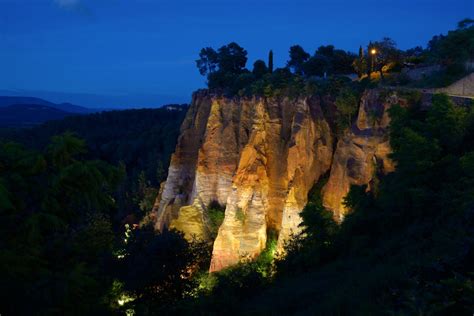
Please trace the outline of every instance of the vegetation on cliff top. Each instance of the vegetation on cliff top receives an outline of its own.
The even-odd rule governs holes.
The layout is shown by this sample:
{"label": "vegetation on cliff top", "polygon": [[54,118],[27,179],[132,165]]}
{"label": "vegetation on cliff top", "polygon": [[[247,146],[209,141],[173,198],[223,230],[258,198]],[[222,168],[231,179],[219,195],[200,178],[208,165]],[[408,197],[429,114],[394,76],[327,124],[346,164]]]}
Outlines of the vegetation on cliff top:
{"label": "vegetation on cliff top", "polygon": [[[412,80],[404,73],[400,73],[403,67],[414,67],[422,65],[441,65],[440,70],[430,75],[422,81],[415,83],[419,86],[441,86],[446,85],[466,74],[465,63],[471,61],[474,55],[474,20],[466,19],[458,23],[458,28],[445,35],[434,36],[429,42],[426,49],[419,46],[404,51],[398,48],[394,40],[387,38],[368,43],[366,50],[361,45],[358,55],[336,48],[332,45],[320,46],[312,55],[304,50],[300,45],[295,45],[289,48],[289,59],[284,67],[273,70],[273,51],[270,55],[267,63],[260,59],[254,62],[252,69],[246,69],[247,57],[247,51],[235,42],[223,46],[216,50],[210,47],[203,48],[196,63],[200,73],[207,78],[208,88],[219,93],[244,96],[255,95],[268,97],[308,95],[312,95],[317,91],[324,93],[324,80],[328,77],[337,77],[357,74],[359,78],[377,78],[377,72],[383,84],[407,84]],[[385,74],[389,75],[386,79]]]}

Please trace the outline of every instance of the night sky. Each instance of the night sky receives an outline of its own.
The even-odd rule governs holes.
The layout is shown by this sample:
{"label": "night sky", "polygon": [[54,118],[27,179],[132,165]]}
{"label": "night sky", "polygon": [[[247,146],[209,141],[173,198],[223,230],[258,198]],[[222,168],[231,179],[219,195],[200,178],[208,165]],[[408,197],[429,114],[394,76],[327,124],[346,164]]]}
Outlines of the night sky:
{"label": "night sky", "polygon": [[455,28],[458,21],[467,17],[474,18],[474,0],[408,0],[388,1],[384,0],[324,1],[225,1],[97,0],[0,0],[0,94],[40,96],[56,102],[67,101],[88,106],[106,107],[155,106],[171,102],[189,102],[192,91],[205,85],[204,79],[194,65],[200,49],[207,46],[218,47],[234,40],[249,51],[249,66],[258,58],[266,59],[270,48],[274,50],[276,67],[285,65],[290,45],[299,44],[312,54],[319,45],[328,44],[356,52],[359,46],[386,36],[393,38],[402,49],[423,45],[433,36]]}

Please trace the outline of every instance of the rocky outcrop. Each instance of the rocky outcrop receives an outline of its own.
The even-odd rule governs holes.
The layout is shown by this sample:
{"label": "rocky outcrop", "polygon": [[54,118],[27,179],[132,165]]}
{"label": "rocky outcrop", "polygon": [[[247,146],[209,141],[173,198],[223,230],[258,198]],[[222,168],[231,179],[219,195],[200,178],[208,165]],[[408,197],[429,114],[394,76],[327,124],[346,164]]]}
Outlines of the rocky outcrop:
{"label": "rocky outcrop", "polygon": [[389,96],[383,103],[376,91],[368,92],[363,96],[356,124],[339,139],[336,147],[334,134],[331,130],[330,111],[323,113],[322,106],[328,110],[327,98],[323,102],[319,97],[294,99],[238,98],[229,98],[213,95],[206,91],[199,91],[193,95],[193,102],[182,125],[181,132],[175,152],[172,157],[166,182],[152,212],[156,228],[173,227],[183,231],[188,239],[196,238],[209,239],[209,230],[207,208],[213,200],[225,206],[225,217],[214,242],[210,271],[216,271],[236,263],[243,258],[254,258],[265,248],[270,230],[278,233],[278,245],[280,249],[291,236],[298,233],[301,220],[299,214],[307,202],[308,192],[322,175],[330,171],[329,179],[323,190],[323,202],[340,220],[346,212],[342,202],[352,184],[370,184],[376,172],[390,172],[394,168],[388,157],[390,151],[387,134],[389,118],[386,110],[399,99],[395,96]]}
{"label": "rocky outcrop", "polygon": [[297,233],[300,220],[299,213],[306,203],[308,192],[316,180],[330,168],[333,139],[328,125],[323,116],[319,104],[307,99],[294,101],[284,100],[280,102],[259,100],[252,103],[253,120],[249,138],[240,155],[239,164],[232,182],[232,191],[228,197],[225,218],[214,244],[212,261],[210,270],[215,271],[236,263],[243,257],[253,257],[259,254],[265,247],[268,229],[279,231],[279,246],[293,233]]}
{"label": "rocky outcrop", "polygon": [[[198,94],[193,95],[192,105],[189,109],[182,124],[180,133],[175,152],[172,156],[168,172],[168,177],[156,201],[152,212],[156,229],[160,230],[164,227],[170,226],[172,221],[177,219],[179,215],[179,211],[182,206],[190,205],[193,200],[193,188],[196,176],[197,162],[198,155],[207,125],[207,122],[211,108],[211,103],[209,99],[202,97]],[[200,214],[195,214],[194,218],[199,217],[203,223],[204,212]],[[184,231],[187,236],[197,233],[197,231]],[[201,234],[202,229],[198,230]]]}
{"label": "rocky outcrop", "polygon": [[212,200],[226,206],[225,218],[214,244],[211,272],[236,263],[243,257],[255,257],[266,246],[267,230],[278,230],[280,246],[293,233],[297,233],[300,220],[299,213],[306,203],[308,191],[321,175],[330,168],[333,148],[333,138],[328,124],[325,119],[318,99],[278,100],[269,100],[258,98],[241,98],[229,99],[211,95],[202,90],[193,96],[193,101],[182,127],[176,150],[172,157],[167,180],[154,208],[157,229],[173,227],[183,230],[187,238],[208,238],[206,208]]}
{"label": "rocky outcrop", "polygon": [[394,104],[401,102],[395,93],[381,100],[378,91],[368,91],[362,98],[359,109],[357,120],[350,130],[338,141],[334,156],[329,179],[322,191],[323,201],[323,205],[334,212],[336,220],[342,220],[347,211],[343,202],[345,197],[349,191],[351,185],[360,185],[369,184],[369,190],[372,182],[377,173],[381,173],[385,174],[394,170],[394,165],[388,156],[391,152],[387,130],[390,120],[387,110]]}

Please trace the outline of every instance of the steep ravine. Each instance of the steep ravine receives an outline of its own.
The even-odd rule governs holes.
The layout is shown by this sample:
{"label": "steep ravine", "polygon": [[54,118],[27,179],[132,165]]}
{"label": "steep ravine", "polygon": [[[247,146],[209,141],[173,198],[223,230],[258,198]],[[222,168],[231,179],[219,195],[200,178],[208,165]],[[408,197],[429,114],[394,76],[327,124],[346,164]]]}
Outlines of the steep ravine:
{"label": "steep ravine", "polygon": [[398,97],[394,94],[381,98],[377,90],[371,90],[363,94],[356,122],[338,141],[323,108],[333,106],[325,97],[324,102],[318,97],[293,99],[237,98],[227,98],[213,95],[204,89],[194,94],[191,106],[183,123],[175,152],[172,157],[167,179],[156,202],[152,212],[156,228],[170,227],[182,230],[187,238],[209,239],[207,207],[214,200],[225,206],[225,217],[214,243],[210,271],[216,271],[234,264],[245,257],[254,258],[265,248],[269,230],[278,232],[278,245],[280,249],[292,234],[298,232],[301,220],[299,214],[307,202],[307,193],[323,174],[329,172],[329,179],[322,192],[324,205],[333,211],[336,218],[341,220],[346,212],[342,202],[352,184],[370,184],[376,172],[389,173],[394,167],[387,156],[390,151],[387,133],[389,121],[387,110],[392,104],[399,103]]}

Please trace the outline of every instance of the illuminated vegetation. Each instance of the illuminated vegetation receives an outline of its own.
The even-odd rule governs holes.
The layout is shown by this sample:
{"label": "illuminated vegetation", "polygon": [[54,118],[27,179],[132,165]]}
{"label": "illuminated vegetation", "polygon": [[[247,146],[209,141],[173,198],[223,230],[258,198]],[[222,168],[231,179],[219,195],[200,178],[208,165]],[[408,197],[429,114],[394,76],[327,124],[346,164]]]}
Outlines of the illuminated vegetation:
{"label": "illuminated vegetation", "polygon": [[225,206],[221,206],[218,202],[214,201],[209,204],[209,205],[207,209],[207,215],[209,219],[209,226],[210,236],[211,240],[215,240],[217,236],[218,230],[222,223],[224,219],[225,215]]}

